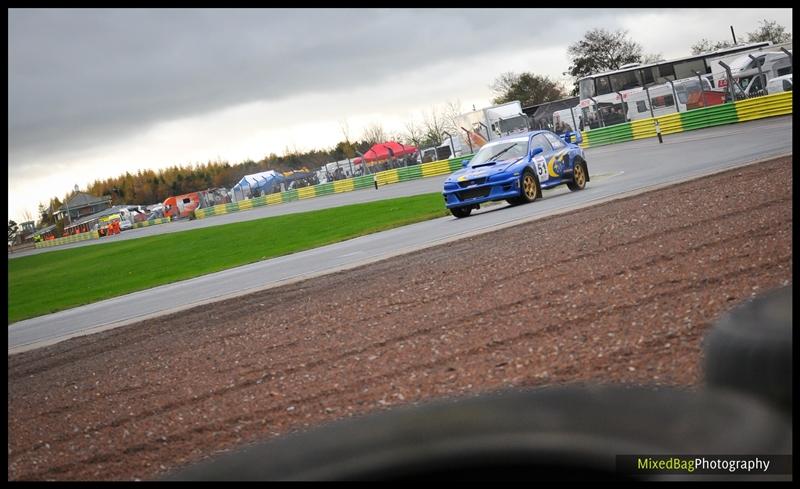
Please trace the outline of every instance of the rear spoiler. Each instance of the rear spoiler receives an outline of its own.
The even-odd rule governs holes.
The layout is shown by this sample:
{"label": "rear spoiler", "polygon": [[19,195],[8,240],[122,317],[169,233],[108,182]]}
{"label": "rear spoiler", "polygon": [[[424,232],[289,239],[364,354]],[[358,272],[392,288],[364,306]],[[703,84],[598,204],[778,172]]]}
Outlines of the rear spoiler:
{"label": "rear spoiler", "polygon": [[582,143],[582,136],[580,132],[567,131],[559,136],[567,143],[579,144]]}

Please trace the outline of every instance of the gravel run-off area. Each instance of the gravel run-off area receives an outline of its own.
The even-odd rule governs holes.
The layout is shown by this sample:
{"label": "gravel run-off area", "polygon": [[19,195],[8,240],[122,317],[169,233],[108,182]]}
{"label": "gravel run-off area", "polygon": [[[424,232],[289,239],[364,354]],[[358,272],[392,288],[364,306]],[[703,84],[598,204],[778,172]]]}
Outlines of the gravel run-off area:
{"label": "gravel run-off area", "polygon": [[8,357],[8,479],[147,479],[221,451],[339,419],[440,397],[470,395],[512,386],[527,387],[580,382],[608,382],[695,387],[701,384],[702,337],[715,319],[741,301],[792,281],[792,158],[784,157],[631,197],[457,241],[342,272],[207,305]]}

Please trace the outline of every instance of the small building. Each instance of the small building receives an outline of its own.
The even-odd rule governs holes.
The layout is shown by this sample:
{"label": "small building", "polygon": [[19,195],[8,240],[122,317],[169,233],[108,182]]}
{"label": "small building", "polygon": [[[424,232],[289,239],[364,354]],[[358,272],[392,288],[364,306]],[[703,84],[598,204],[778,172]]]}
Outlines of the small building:
{"label": "small building", "polygon": [[[33,234],[34,237],[38,236],[42,239],[48,239],[55,238],[56,225],[53,224],[39,230]],[[35,237],[33,241],[36,241]]]}
{"label": "small building", "polygon": [[102,218],[118,214],[124,217],[123,229],[129,228],[137,218],[134,217],[127,219],[130,215],[141,216],[139,220],[145,220],[145,213],[139,210],[141,206],[122,204],[105,209],[91,215],[85,216],[73,221],[71,225],[64,226],[64,235],[77,234],[97,230],[100,226]]}
{"label": "small building", "polygon": [[111,196],[97,197],[84,192],[77,192],[63,205],[56,211],[56,220],[66,218],[67,213],[69,213],[69,221],[73,222],[79,220],[80,218],[92,215],[107,209],[111,207]]}
{"label": "small building", "polygon": [[19,224],[19,231],[16,237],[18,243],[23,243],[27,242],[32,241],[34,233],[36,232],[35,225],[35,221],[27,221]]}

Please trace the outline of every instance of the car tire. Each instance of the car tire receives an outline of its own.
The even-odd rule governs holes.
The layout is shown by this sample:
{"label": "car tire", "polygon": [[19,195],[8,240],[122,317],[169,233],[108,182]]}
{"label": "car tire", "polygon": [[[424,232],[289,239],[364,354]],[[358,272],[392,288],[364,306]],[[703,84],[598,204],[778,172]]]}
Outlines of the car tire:
{"label": "car tire", "polygon": [[517,197],[518,198],[514,198],[506,199],[507,203],[511,205],[512,206],[517,206],[523,204],[524,202],[521,198]]}
{"label": "car tire", "polygon": [[451,214],[457,218],[463,218],[468,217],[471,213],[473,207],[467,206],[465,207],[458,207],[450,208]]}
{"label": "car tire", "polygon": [[513,390],[477,397],[409,406],[367,416],[335,422],[312,430],[256,444],[167,474],[167,480],[560,480],[633,479],[629,474],[617,471],[615,455],[755,453],[767,455],[791,453],[791,421],[751,398],[731,392],[708,392],[686,389],[613,386],[577,386],[573,385],[520,391]]}
{"label": "car tire", "polygon": [[526,168],[523,172],[520,178],[520,196],[519,198],[522,203],[530,203],[535,201],[541,194],[538,180],[536,178],[535,173],[530,168]]}
{"label": "car tire", "polygon": [[775,407],[791,414],[793,380],[792,365],[792,285],[762,295],[732,310],[718,321],[704,339],[704,367],[706,383],[711,387],[730,389],[756,396]]}
{"label": "car tire", "polygon": [[588,175],[585,163],[581,159],[577,159],[575,162],[572,181],[567,183],[568,188],[572,191],[579,191],[584,189],[588,180]]}

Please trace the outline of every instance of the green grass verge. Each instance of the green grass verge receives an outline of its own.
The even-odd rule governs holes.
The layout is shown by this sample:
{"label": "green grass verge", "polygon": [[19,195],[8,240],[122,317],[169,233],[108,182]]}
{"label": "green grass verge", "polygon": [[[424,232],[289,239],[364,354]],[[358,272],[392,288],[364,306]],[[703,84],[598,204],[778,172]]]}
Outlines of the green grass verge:
{"label": "green grass verge", "polygon": [[55,251],[8,260],[8,319],[9,323],[89,303],[274,257],[293,253],[400,226],[447,215],[440,193],[432,193],[248,221],[99,245]]}

